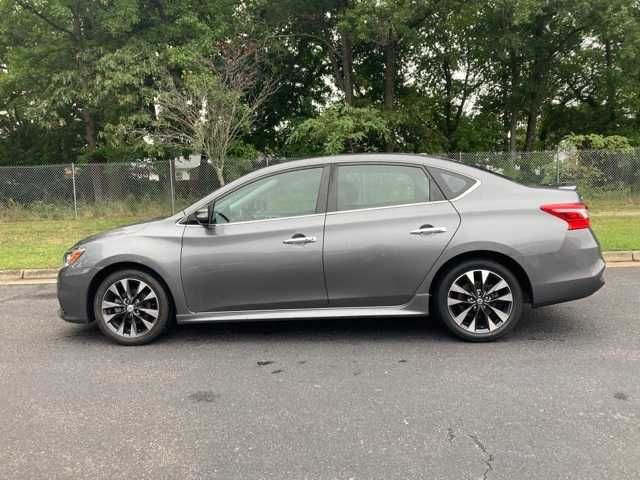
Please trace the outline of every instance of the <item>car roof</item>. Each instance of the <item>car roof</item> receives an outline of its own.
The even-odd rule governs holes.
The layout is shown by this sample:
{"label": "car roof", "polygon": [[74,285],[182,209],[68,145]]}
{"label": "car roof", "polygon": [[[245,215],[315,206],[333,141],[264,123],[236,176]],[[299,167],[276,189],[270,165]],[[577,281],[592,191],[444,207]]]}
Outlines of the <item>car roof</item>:
{"label": "car roof", "polygon": [[449,170],[470,176],[475,177],[478,171],[478,169],[450,160],[431,156],[424,154],[398,153],[360,153],[358,154],[346,154],[315,157],[297,160],[285,161],[269,167],[255,171],[255,173],[265,174],[270,171],[274,172],[291,168],[339,163],[378,162],[401,163],[408,163],[420,165],[425,165]]}

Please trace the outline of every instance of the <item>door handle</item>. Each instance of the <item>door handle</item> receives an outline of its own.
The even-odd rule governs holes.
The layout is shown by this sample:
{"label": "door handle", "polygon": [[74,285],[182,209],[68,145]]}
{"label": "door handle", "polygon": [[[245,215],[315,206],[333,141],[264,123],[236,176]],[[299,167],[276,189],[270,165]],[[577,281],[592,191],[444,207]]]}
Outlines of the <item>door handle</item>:
{"label": "door handle", "polygon": [[436,227],[429,225],[424,225],[419,228],[410,232],[410,234],[415,235],[429,235],[447,232],[447,228],[442,226]]}
{"label": "door handle", "polygon": [[296,234],[288,239],[283,241],[284,244],[291,245],[302,245],[310,243],[314,243],[317,242],[317,238],[312,236],[310,237],[300,234]]}

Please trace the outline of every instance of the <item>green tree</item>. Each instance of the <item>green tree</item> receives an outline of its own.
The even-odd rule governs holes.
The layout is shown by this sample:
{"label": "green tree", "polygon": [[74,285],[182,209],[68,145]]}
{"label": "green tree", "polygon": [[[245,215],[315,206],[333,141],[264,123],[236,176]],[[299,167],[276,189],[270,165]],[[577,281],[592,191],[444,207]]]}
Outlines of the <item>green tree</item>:
{"label": "green tree", "polygon": [[249,132],[257,113],[276,88],[276,83],[271,79],[259,78],[256,60],[260,54],[258,46],[250,44],[220,45],[218,54],[212,58],[202,58],[193,65],[193,69],[182,77],[179,85],[168,83],[167,87],[158,93],[156,100],[158,112],[154,128],[144,134],[163,144],[200,152],[212,163],[219,185],[223,186],[226,181],[225,175],[232,161],[228,154],[242,139],[243,134]]}
{"label": "green tree", "polygon": [[289,139],[289,143],[304,146],[304,153],[310,153],[333,154],[378,151],[382,143],[386,142],[390,134],[390,130],[385,119],[378,110],[370,107],[353,107],[339,103],[324,110],[321,114],[314,118],[307,119],[296,127]]}
{"label": "green tree", "polygon": [[[106,51],[123,41],[139,20],[139,7],[135,0],[116,0],[99,6],[89,0],[54,0],[45,2],[30,0],[3,1],[1,8],[3,44],[9,45],[6,57],[7,73],[3,81],[15,85],[18,94],[29,98],[29,114],[47,125],[83,123],[83,144],[82,155],[85,160],[98,163],[106,161],[100,153],[99,145],[103,115],[102,106],[112,99],[102,96],[101,79],[97,74],[97,64]],[[95,199],[102,198],[104,187],[102,170],[96,167],[92,175]]]}

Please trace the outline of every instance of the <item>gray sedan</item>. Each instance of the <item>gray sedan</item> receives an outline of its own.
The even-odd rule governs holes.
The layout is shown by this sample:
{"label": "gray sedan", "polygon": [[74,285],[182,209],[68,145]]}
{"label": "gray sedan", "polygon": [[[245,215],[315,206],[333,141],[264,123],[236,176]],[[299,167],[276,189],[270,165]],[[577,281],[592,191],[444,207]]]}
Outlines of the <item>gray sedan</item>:
{"label": "gray sedan", "polygon": [[458,337],[476,342],[497,339],[512,330],[521,316],[525,302],[535,307],[589,296],[603,285],[604,264],[598,243],[591,230],[587,209],[574,190],[526,187],[489,172],[448,161],[416,155],[366,154],[317,158],[286,163],[259,170],[224,186],[176,215],[103,233],[83,240],[68,251],[57,282],[61,317],[70,322],[96,322],[104,334],[124,345],[141,345],[158,337],[173,323],[343,317],[424,316],[432,312]]}

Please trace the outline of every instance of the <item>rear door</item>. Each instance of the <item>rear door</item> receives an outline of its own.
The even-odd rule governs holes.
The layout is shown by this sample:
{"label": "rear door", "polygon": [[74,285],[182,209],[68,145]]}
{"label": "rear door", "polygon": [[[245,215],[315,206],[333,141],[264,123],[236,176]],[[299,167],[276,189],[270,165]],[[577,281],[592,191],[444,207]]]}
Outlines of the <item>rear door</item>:
{"label": "rear door", "polygon": [[212,224],[207,227],[189,224],[183,236],[181,270],[183,286],[189,309],[195,312],[210,312],[214,311],[316,307],[328,306],[322,261],[323,235],[329,167],[317,166],[276,173],[245,185],[217,200],[212,207]]}
{"label": "rear door", "polygon": [[335,164],[332,171],[329,198],[329,207],[325,224],[324,259],[327,288],[330,306],[352,306],[399,305],[409,301],[428,272],[454,234],[460,222],[458,213],[442,195],[421,166],[411,164],[363,163],[355,164]]}

